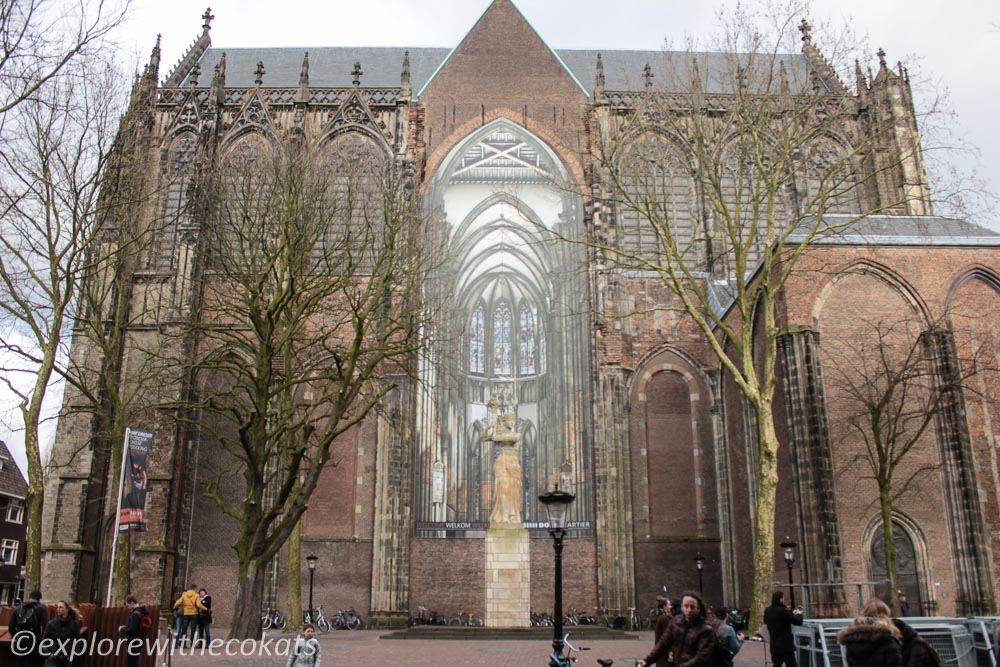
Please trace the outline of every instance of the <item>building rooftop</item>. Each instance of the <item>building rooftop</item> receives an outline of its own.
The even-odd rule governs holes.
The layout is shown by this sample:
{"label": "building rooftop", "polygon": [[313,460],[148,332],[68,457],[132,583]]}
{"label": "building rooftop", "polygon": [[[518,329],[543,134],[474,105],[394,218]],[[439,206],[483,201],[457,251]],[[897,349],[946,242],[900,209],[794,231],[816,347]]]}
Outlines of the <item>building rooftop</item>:
{"label": "building rooftop", "polygon": [[5,442],[0,441],[0,494],[11,496],[23,499],[26,495],[28,488],[27,482],[14,460]]}

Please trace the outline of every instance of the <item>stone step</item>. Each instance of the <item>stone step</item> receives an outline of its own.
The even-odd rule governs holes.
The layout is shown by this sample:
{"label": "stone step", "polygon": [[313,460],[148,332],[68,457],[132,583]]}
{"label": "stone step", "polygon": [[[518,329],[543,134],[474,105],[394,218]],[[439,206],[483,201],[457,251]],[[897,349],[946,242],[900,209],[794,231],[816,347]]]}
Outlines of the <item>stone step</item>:
{"label": "stone step", "polygon": [[[514,628],[497,628],[454,626],[440,626],[418,625],[380,635],[380,639],[483,640],[552,640],[554,631],[552,627]],[[589,640],[638,640],[639,635],[596,625],[581,625],[579,626],[568,626],[563,629],[564,633],[569,633],[571,642],[580,641],[585,644]]]}

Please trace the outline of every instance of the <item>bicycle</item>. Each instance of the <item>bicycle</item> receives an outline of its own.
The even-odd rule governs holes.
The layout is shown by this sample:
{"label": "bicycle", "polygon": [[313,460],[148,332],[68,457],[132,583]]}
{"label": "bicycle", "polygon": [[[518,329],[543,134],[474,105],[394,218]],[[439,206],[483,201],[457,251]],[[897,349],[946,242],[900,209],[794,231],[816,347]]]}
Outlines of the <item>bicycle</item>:
{"label": "bicycle", "polygon": [[303,617],[305,623],[313,625],[316,630],[323,633],[327,632],[332,628],[330,623],[323,613],[322,604],[315,609],[311,610],[304,610]]}
{"label": "bicycle", "polygon": [[644,626],[644,620],[638,613],[636,608],[629,607],[629,617],[628,621],[630,630],[634,631],[644,629],[649,626]]}
{"label": "bicycle", "polygon": [[362,618],[356,613],[355,608],[351,607],[346,610],[340,609],[333,621],[333,627],[340,629],[346,629],[357,630],[362,628],[364,624]]}
{"label": "bicycle", "polygon": [[[577,647],[572,645],[569,641],[569,632],[563,636],[563,649],[561,653],[553,651],[550,655],[549,667],[571,667],[572,663],[578,659],[572,655],[574,651],[579,652],[590,650],[588,647]],[[598,659],[597,662],[602,667],[609,667],[613,664],[613,660],[609,659]]]}
{"label": "bicycle", "polygon": [[262,629],[266,630],[271,629],[284,630],[287,624],[287,621],[283,615],[276,609],[268,607],[264,611],[262,615]]}
{"label": "bicycle", "polygon": [[484,622],[482,618],[471,612],[460,612],[458,615],[449,620],[448,625],[453,626],[459,626],[480,627],[484,626]]}

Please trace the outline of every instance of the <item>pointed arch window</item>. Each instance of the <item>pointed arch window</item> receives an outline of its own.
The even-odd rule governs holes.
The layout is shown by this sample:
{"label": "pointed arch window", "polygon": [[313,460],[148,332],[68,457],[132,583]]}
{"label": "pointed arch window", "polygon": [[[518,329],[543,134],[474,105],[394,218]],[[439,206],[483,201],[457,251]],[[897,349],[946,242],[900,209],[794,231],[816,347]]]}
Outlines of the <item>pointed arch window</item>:
{"label": "pointed arch window", "polygon": [[522,305],[520,310],[519,347],[519,364],[520,374],[526,376],[536,374],[536,354],[534,317],[527,305]]}
{"label": "pointed arch window", "polygon": [[469,338],[469,365],[470,373],[480,375],[485,374],[485,342],[484,311],[482,306],[478,306],[473,313],[470,321],[468,334]]}
{"label": "pointed arch window", "polygon": [[494,309],[493,322],[493,354],[494,358],[493,369],[493,375],[510,377],[512,373],[512,343],[511,339],[512,315],[509,307],[506,303],[502,303]]}

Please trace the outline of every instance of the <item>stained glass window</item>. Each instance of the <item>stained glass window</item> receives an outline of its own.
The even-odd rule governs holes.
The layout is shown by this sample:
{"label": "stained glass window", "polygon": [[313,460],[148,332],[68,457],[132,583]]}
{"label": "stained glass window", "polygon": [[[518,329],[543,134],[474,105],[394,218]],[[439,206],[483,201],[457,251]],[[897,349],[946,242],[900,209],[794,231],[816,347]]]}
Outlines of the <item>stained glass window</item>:
{"label": "stained glass window", "polygon": [[510,309],[506,303],[502,303],[494,310],[493,323],[493,353],[494,359],[493,370],[495,376],[512,376],[512,343],[511,338],[512,318]]}
{"label": "stained glass window", "polygon": [[520,371],[522,375],[534,375],[536,371],[535,352],[535,333],[534,318],[530,310],[526,305],[522,305],[520,312],[520,322],[519,341]]}
{"label": "stained glass window", "polygon": [[485,374],[485,345],[484,322],[484,312],[482,306],[478,306],[473,314],[469,326],[469,363],[470,373],[477,374]]}

